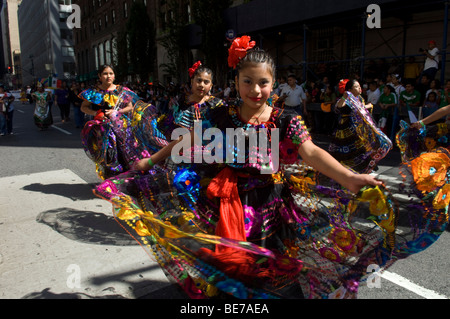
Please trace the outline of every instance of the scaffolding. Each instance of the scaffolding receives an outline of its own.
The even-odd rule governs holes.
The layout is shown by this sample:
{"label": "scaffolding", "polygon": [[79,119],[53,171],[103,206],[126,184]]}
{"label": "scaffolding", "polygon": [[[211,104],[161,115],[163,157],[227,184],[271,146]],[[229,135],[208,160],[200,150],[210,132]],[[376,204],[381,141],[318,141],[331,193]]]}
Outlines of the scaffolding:
{"label": "scaffolding", "polygon": [[[407,58],[412,57],[423,57],[423,54],[408,54],[405,49],[408,38],[406,34],[407,29],[415,24],[413,23],[404,21],[403,25],[396,26],[398,32],[388,38],[383,38],[382,33],[383,29],[375,30],[370,31],[379,34],[383,41],[376,49],[383,45],[389,46],[389,41],[399,36],[403,35],[402,54],[395,54],[395,50],[389,47],[392,55],[368,57],[366,42],[368,29],[366,23],[368,16],[367,12],[362,12],[355,16],[336,17],[325,22],[321,19],[303,22],[301,26],[292,26],[278,29],[275,33],[276,35],[291,31],[303,39],[303,55],[300,61],[290,64],[279,64],[278,69],[285,69],[300,68],[302,73],[303,81],[310,78],[319,79],[313,67],[323,64],[334,63],[339,64],[340,68],[344,68],[343,73],[348,75],[356,73],[363,80],[365,76],[365,65],[372,60],[399,60],[403,66]],[[446,75],[448,36],[448,18],[449,0],[437,0],[424,3],[412,3],[401,8],[402,12],[414,13],[426,11],[433,12],[441,12],[442,7],[442,20],[443,24],[442,37],[442,42],[439,48],[441,65],[440,70],[440,80],[443,84],[446,79]],[[346,38],[347,45],[346,50],[346,56],[338,59],[329,59],[334,53],[327,48],[327,40],[334,35],[328,31],[334,23],[343,23],[344,19],[354,21],[352,27]],[[287,56],[290,51],[301,48],[301,41],[284,52],[277,46],[280,42],[276,41],[277,56],[280,54]],[[308,51],[314,51],[309,45],[312,40],[319,41],[318,49],[309,56]],[[399,8],[389,9],[383,8],[383,20],[387,14],[394,14],[399,11]],[[266,38],[273,38],[269,33]],[[293,60],[292,53],[288,58]],[[433,10],[429,8],[438,8]],[[261,31],[258,35],[261,37]]]}

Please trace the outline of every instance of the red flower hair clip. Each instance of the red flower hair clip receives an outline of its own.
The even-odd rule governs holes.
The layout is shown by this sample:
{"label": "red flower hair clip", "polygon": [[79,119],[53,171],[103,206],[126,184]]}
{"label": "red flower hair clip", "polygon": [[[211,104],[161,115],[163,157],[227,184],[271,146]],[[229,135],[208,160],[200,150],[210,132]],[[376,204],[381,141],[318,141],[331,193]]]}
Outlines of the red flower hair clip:
{"label": "red flower hair clip", "polygon": [[202,65],[200,61],[198,61],[190,68],[189,69],[189,75],[191,79],[195,73],[200,66]]}
{"label": "red flower hair clip", "polygon": [[339,93],[342,94],[345,92],[345,87],[346,85],[349,81],[349,79],[343,79],[345,80],[340,80],[339,85]]}
{"label": "red flower hair clip", "polygon": [[244,36],[235,39],[229,49],[228,65],[234,69],[236,68],[241,59],[243,59],[246,55],[248,50],[252,49],[255,46],[256,42],[254,41],[249,41],[252,39],[248,36],[244,35]]}

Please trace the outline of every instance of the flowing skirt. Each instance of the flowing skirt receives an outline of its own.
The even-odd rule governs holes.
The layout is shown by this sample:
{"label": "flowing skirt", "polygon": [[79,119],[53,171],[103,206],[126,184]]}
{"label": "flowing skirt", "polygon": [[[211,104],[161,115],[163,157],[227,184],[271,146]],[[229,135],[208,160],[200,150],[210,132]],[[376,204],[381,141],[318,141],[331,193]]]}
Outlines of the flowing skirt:
{"label": "flowing skirt", "polygon": [[[169,278],[179,284],[190,298],[355,298],[360,284],[364,282],[374,268],[386,269],[396,261],[422,251],[436,241],[448,225],[449,186],[446,177],[450,172],[450,154],[443,148],[405,162],[396,169],[405,181],[400,189],[385,186],[364,188],[355,196],[302,162],[283,166],[276,174],[262,175],[250,170],[240,169],[224,164],[192,164],[156,166],[148,172],[128,171],[103,181],[95,190],[96,195],[112,203],[117,219],[142,246],[149,250]],[[155,147],[157,140],[162,146],[163,136],[147,136],[147,142]],[[244,238],[229,237],[223,234],[232,233],[243,227]],[[154,123],[151,114],[144,117],[146,123]],[[224,225],[231,225],[230,229],[224,229]]]}

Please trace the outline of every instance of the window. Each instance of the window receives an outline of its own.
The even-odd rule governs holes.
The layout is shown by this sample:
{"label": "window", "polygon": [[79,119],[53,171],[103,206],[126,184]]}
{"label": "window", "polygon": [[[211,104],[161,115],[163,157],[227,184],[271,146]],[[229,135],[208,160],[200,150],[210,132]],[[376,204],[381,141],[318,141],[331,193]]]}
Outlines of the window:
{"label": "window", "polygon": [[115,24],[116,18],[115,10],[113,9],[111,13],[112,19],[112,24]]}
{"label": "window", "polygon": [[73,38],[73,32],[72,30],[64,29],[60,29],[61,39],[70,40],[74,39]]}
{"label": "window", "polygon": [[104,47],[103,43],[100,43],[98,47],[99,48],[98,52],[99,56],[99,65],[103,65],[105,64],[104,61]]}
{"label": "window", "polygon": [[70,46],[63,46],[61,47],[62,51],[62,56],[67,57],[75,56],[74,47]]}
{"label": "window", "polygon": [[125,1],[123,4],[123,10],[124,18],[127,18],[128,16],[127,8],[127,4]]}
{"label": "window", "polygon": [[116,65],[117,59],[117,41],[115,37],[111,39],[111,61],[113,65]]}
{"label": "window", "polygon": [[111,56],[112,56],[111,46],[111,42],[112,41],[108,40],[106,41],[105,42],[105,48],[106,64],[110,65],[112,60]]}
{"label": "window", "polygon": [[99,60],[98,49],[95,45],[94,47],[94,52],[95,68],[98,69],[99,69]]}

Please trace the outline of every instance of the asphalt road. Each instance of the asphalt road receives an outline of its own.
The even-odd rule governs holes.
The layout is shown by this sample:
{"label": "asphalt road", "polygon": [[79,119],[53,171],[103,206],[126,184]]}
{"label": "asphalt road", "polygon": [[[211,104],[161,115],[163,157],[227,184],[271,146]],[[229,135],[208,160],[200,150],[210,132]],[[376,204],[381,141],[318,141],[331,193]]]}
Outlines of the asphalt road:
{"label": "asphalt road", "polygon": [[[82,149],[80,134],[81,130],[76,128],[73,122],[61,123],[58,110],[53,110],[54,126],[45,131],[39,131],[33,121],[33,105],[15,102],[14,135],[0,137],[0,237],[0,298],[80,298],[179,299],[185,296],[164,277],[156,262],[121,229],[113,219],[110,204],[95,197],[92,193],[93,186],[100,182],[95,173],[95,168]],[[427,250],[408,259],[397,262],[377,279],[377,285],[371,286],[366,283],[360,285],[359,299],[427,299],[450,298],[450,276],[447,271],[450,267],[450,235],[447,230],[440,240]],[[399,177],[392,167],[400,163],[399,151],[392,151],[380,164],[379,176],[395,183]],[[313,138],[319,146],[326,146],[327,139],[321,136]],[[73,274],[77,280],[68,282]],[[26,279],[31,275],[39,280]]]}

